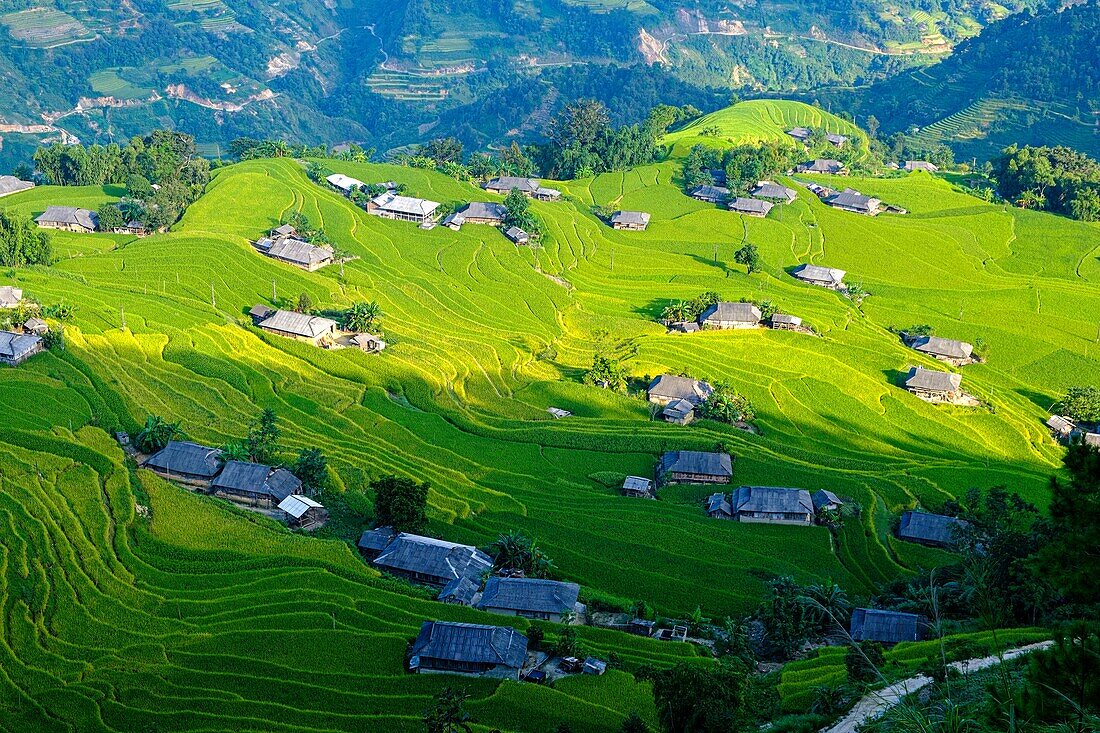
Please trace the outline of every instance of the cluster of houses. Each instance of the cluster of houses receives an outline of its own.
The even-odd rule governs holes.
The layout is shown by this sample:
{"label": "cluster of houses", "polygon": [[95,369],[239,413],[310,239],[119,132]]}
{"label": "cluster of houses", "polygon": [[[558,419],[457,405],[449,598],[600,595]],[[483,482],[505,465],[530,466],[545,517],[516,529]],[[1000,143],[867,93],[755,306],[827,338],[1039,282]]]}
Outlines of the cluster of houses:
{"label": "cluster of houses", "polygon": [[[785,133],[794,139],[804,144],[808,143],[814,133],[813,128],[801,127],[794,127]],[[838,149],[843,149],[849,140],[849,137],[836,133],[825,132],[825,140],[834,147]]]}
{"label": "cluster of houses", "polygon": [[329,349],[356,348],[368,353],[380,352],[386,348],[387,344],[381,336],[368,333],[354,333],[341,331],[336,321],[320,316],[272,308],[262,304],[258,304],[248,311],[254,325],[265,332],[307,343],[317,347]]}
{"label": "cluster of houses", "polygon": [[273,511],[291,527],[306,530],[315,528],[327,522],[328,514],[322,505],[302,492],[302,482],[285,468],[234,460],[224,461],[221,450],[187,441],[170,441],[163,449],[145,458],[138,464],[167,479],[234,502],[249,508]]}
{"label": "cluster of houses", "polygon": [[695,419],[695,410],[712,395],[713,389],[709,383],[688,377],[664,374],[657,377],[648,385],[647,394],[648,401],[663,408],[660,414],[661,418],[667,422],[682,425],[690,424]]}
{"label": "cluster of houses", "polygon": [[728,187],[708,184],[696,186],[689,195],[696,200],[714,204],[725,204],[729,210],[739,214],[761,218],[765,218],[776,205],[793,203],[797,197],[797,193],[794,189],[769,181],[760,181],[750,191],[748,196],[733,196]]}
{"label": "cluster of houses", "polygon": [[329,246],[317,246],[300,238],[295,227],[289,224],[283,224],[271,230],[269,235],[255,242],[253,246],[261,253],[269,257],[311,272],[315,271],[332,263],[334,258],[334,250]]}
{"label": "cluster of houses", "polygon": [[825,510],[837,510],[844,504],[834,493],[822,489],[811,495],[809,490],[777,487],[743,486],[729,494],[716,492],[706,500],[706,514],[712,518],[755,523],[766,523],[805,526],[812,525],[819,513]]}
{"label": "cluster of houses", "polygon": [[801,317],[776,312],[767,319],[764,319],[760,308],[752,302],[728,302],[724,301],[710,305],[699,314],[695,321],[671,322],[666,324],[670,331],[685,333],[690,333],[705,329],[725,330],[738,329],[750,329],[765,326],[779,330],[790,330],[808,333],[813,333],[809,327],[804,326]]}
{"label": "cluster of houses", "polygon": [[[911,393],[928,402],[973,406],[979,404],[978,400],[961,389],[962,376],[957,373],[926,369],[919,366],[912,366],[904,378],[904,387]],[[972,345],[966,342],[927,335],[913,336],[902,336],[906,345],[918,352],[957,367],[964,366],[977,361]]]}
{"label": "cluster of houses", "polygon": [[[24,322],[19,330],[0,330],[0,364],[14,367],[21,364],[33,356],[45,350],[45,342],[42,336],[49,330],[47,324],[41,318],[31,317]],[[23,290],[12,286],[0,286],[0,309],[17,309],[23,300]]]}
{"label": "cluster of houses", "polygon": [[1053,415],[1045,422],[1054,438],[1060,442],[1067,444],[1079,442],[1100,449],[1100,424],[1094,423],[1078,423],[1068,416],[1060,415]]}
{"label": "cluster of houses", "polygon": [[850,187],[839,191],[811,182],[807,182],[802,184],[827,205],[836,209],[868,216],[875,216],[885,212],[900,214],[907,214],[906,210],[893,205],[885,204],[880,200],[874,197],[868,196]]}

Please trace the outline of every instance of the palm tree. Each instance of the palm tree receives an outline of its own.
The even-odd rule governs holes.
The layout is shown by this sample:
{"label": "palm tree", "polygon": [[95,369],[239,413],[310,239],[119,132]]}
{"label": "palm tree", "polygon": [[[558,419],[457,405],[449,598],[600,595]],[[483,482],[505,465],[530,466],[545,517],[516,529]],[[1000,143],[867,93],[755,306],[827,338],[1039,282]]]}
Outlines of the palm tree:
{"label": "palm tree", "polygon": [[380,307],[376,301],[360,302],[354,304],[349,308],[344,317],[344,326],[346,330],[359,332],[372,330],[376,325],[381,313]]}
{"label": "palm tree", "polygon": [[178,423],[169,423],[159,416],[152,415],[147,417],[144,425],[135,438],[135,442],[139,450],[147,454],[154,453],[164,448],[178,433]]}
{"label": "palm tree", "polygon": [[494,542],[489,545],[489,552],[494,558],[494,569],[498,570],[507,569],[526,569],[530,567],[532,558],[533,542],[524,534],[516,530],[512,530],[499,536]]}
{"label": "palm tree", "polygon": [[687,320],[687,306],[683,301],[679,301],[666,307],[662,314],[662,318],[666,321],[675,323]]}
{"label": "palm tree", "polygon": [[810,607],[811,612],[823,630],[827,631],[834,627],[844,628],[851,610],[851,605],[845,591],[834,581],[830,580],[824,583],[817,583],[807,586],[801,600]]}

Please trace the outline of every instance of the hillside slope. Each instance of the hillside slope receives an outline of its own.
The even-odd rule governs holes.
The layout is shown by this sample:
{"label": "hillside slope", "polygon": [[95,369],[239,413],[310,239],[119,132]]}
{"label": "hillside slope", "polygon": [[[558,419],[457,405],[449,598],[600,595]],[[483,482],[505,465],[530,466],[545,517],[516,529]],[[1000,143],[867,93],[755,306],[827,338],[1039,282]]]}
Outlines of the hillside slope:
{"label": "hillside slope", "polygon": [[1096,40],[1100,35],[1100,4],[1093,0],[1052,13],[1018,15],[985,29],[979,37],[962,43],[951,57],[937,65],[893,78],[865,89],[825,96],[840,107],[857,113],[861,119],[872,114],[879,118],[885,132],[915,130],[916,141],[927,144],[941,142],[954,146],[963,158],[988,158],[1010,143],[1071,146],[1095,156],[1100,155],[1100,57],[1096,52]]}

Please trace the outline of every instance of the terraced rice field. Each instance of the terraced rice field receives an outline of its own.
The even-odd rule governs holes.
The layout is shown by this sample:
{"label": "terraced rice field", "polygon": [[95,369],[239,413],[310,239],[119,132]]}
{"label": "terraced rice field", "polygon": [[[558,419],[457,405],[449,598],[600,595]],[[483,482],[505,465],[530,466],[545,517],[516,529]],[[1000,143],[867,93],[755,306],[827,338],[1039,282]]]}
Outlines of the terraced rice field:
{"label": "terraced rice field", "polygon": [[[359,492],[369,479],[395,471],[431,481],[432,532],[448,539],[483,544],[505,529],[534,534],[565,576],[588,587],[683,614],[700,605],[711,618],[754,608],[770,573],[837,580],[857,599],[882,581],[943,560],[944,554],[890,538],[890,519],[903,509],[1003,483],[1042,505],[1062,454],[1041,425],[1048,407],[1067,385],[1100,382],[1095,326],[1100,309],[1100,227],[986,204],[925,173],[895,179],[842,181],[913,213],[869,219],[828,209],[806,192],[765,219],[748,219],[690,200],[675,187],[676,161],[564,184],[565,201],[532,204],[547,226],[544,247],[516,248],[493,229],[471,225],[456,233],[373,218],[308,180],[300,164],[283,158],[226,166],[171,233],[142,239],[57,233],[53,242],[62,259],[51,268],[0,273],[46,303],[65,300],[78,306],[65,351],[38,356],[19,369],[0,371],[0,409],[16,417],[0,431],[3,662],[6,712],[22,729],[203,729],[254,725],[264,730],[416,730],[421,710],[446,679],[401,674],[404,645],[424,618],[503,619],[405,596],[379,580],[344,544],[301,537],[126,468],[107,434],[156,413],[182,422],[191,438],[217,445],[242,435],[259,407],[273,407],[283,421],[285,450],[319,446],[336,470],[337,490]],[[702,516],[703,487],[669,487],[657,502],[623,499],[613,487],[624,474],[649,474],[661,450],[719,445],[735,453],[735,482],[829,489],[857,500],[864,512],[832,541],[826,529],[722,523]],[[760,415],[758,437],[707,422],[684,428],[651,421],[644,401],[582,386],[578,378],[598,348],[616,354],[638,376],[683,370],[702,378],[728,381],[751,397]],[[471,681],[479,724],[542,733],[565,718],[579,730],[613,730],[630,709],[651,717],[646,689],[616,675],[545,688]],[[321,309],[377,299],[390,346],[382,355],[323,351],[258,332],[248,325],[247,308],[270,299],[273,281],[281,297],[307,292]],[[992,409],[932,406],[894,384],[908,364],[934,364],[901,346],[886,327],[931,323],[940,335],[982,342],[986,363],[964,368],[964,386]],[[668,303],[707,291],[771,300],[814,326],[822,336],[756,331],[668,335],[651,319]],[[309,274],[258,256],[247,243],[295,209],[303,212],[357,260]],[[437,202],[492,198],[469,185],[419,169],[328,161],[329,167],[364,180],[394,180]],[[751,103],[728,114],[725,133],[738,139],[761,139],[808,120],[844,132],[842,122],[796,105]],[[589,649],[622,654],[626,665],[670,663],[692,650],[585,628]],[[802,261],[844,268],[872,294],[860,309],[833,293],[795,283],[784,271]],[[122,191],[41,187],[5,199],[4,206],[35,214],[49,203],[92,205]],[[645,233],[613,232],[587,212],[592,204],[644,209],[654,217]],[[749,277],[731,258],[746,238],[759,246],[765,270]],[[550,406],[572,410],[574,417],[553,421]]]}
{"label": "terraced rice field", "polygon": [[6,27],[13,39],[24,45],[37,48],[49,48],[94,38],[95,34],[75,18],[53,7],[34,7],[0,15],[0,23]]}
{"label": "terraced rice field", "polygon": [[369,77],[367,83],[371,90],[379,94],[403,101],[410,101],[430,103],[442,101],[447,95],[441,76],[428,77],[421,74],[377,69]]}
{"label": "terraced rice field", "polygon": [[116,69],[106,69],[98,71],[90,75],[88,81],[93,91],[99,96],[109,96],[119,99],[146,99],[153,93],[152,89],[139,86],[125,79],[121,74],[126,71],[121,68]]}

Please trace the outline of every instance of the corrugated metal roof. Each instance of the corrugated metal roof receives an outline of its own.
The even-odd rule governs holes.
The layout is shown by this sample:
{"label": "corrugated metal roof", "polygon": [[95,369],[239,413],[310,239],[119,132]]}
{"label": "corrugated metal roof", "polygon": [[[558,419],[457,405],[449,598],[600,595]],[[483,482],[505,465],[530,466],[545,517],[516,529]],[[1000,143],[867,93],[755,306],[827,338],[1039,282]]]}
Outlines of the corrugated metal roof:
{"label": "corrugated metal roof", "polygon": [[767,215],[774,206],[772,202],[756,198],[740,197],[736,197],[728,203],[728,207],[731,211],[743,213]]}
{"label": "corrugated metal roof", "polygon": [[146,459],[143,465],[161,470],[167,473],[180,473],[208,478],[213,478],[223,468],[220,460],[221,450],[185,441],[170,441],[165,448]]}
{"label": "corrugated metal roof", "polygon": [[343,174],[336,173],[327,177],[327,181],[332,185],[345,191],[349,191],[355,187],[365,187],[367,184],[359,180]]}
{"label": "corrugated metal roof", "polygon": [[965,342],[933,336],[921,336],[914,339],[911,343],[912,348],[918,351],[935,356],[942,356],[950,358],[963,359],[970,358],[973,352],[973,346]]}
{"label": "corrugated metal roof", "polygon": [[902,516],[899,523],[898,536],[905,539],[917,540],[945,545],[955,545],[954,527],[964,528],[968,525],[967,521],[948,516],[916,511],[907,511]]}
{"label": "corrugated metal roof", "polygon": [[465,219],[471,218],[492,220],[497,221],[502,221],[507,212],[506,208],[503,204],[496,202],[471,202],[458,213]]}
{"label": "corrugated metal roof", "polygon": [[419,573],[447,580],[463,577],[477,578],[492,567],[492,560],[488,555],[474,547],[406,533],[401,533],[386,546],[374,563],[378,567],[412,573]]}
{"label": "corrugated metal roof", "polygon": [[506,578],[493,576],[487,581],[478,605],[479,609],[496,609],[520,612],[562,614],[573,611],[579,595],[579,584],[542,579],[528,578]]}
{"label": "corrugated metal roof", "polygon": [[930,370],[919,367],[911,367],[905,382],[907,388],[919,389],[942,392],[954,392],[960,388],[962,376],[956,373]]}
{"label": "corrugated metal roof", "polygon": [[817,491],[812,495],[813,505],[816,510],[820,510],[820,508],[829,504],[843,504],[844,502],[839,499],[836,494],[828,490],[821,489]]}
{"label": "corrugated metal roof", "polygon": [[636,476],[627,476],[624,481],[623,488],[624,490],[645,492],[652,490],[652,480],[650,479]]}
{"label": "corrugated metal roof", "polygon": [[829,282],[837,284],[842,283],[846,271],[838,269],[809,264],[803,264],[792,270],[792,275],[798,279],[821,282]]}
{"label": "corrugated metal roof", "polygon": [[316,338],[332,331],[337,327],[336,322],[326,318],[284,310],[277,310],[258,325],[262,328],[276,330],[282,332],[310,338]]}
{"label": "corrugated metal roof", "polygon": [[479,585],[467,577],[463,577],[452,580],[444,586],[437,598],[437,600],[444,602],[457,603],[468,606],[472,604],[478,590]]}
{"label": "corrugated metal roof", "polygon": [[661,399],[684,399],[696,406],[705,400],[713,393],[713,388],[706,382],[676,375],[663,374],[657,377],[651,382],[648,388],[649,397],[657,397]]}
{"label": "corrugated metal roof", "polygon": [[542,182],[537,179],[517,177],[503,176],[491,180],[485,184],[485,188],[489,190],[500,191],[507,193],[514,189],[518,189],[524,193],[532,194],[539,190]]}
{"label": "corrugated metal roof", "polygon": [[42,340],[39,336],[4,331],[0,331],[0,355],[9,360],[14,360],[23,357],[36,349]]}
{"label": "corrugated metal roof", "polygon": [[638,211],[628,211],[622,210],[613,213],[610,220],[613,224],[646,225],[650,222],[651,217],[650,213]]}
{"label": "corrugated metal roof", "polygon": [[95,213],[87,209],[68,206],[59,206],[51,205],[35,221],[40,224],[53,224],[76,225],[92,230],[96,229],[98,217]]}
{"label": "corrugated metal roof", "polygon": [[732,460],[729,454],[693,451],[671,451],[663,454],[660,463],[661,473],[675,472],[727,477],[732,476]]}
{"label": "corrugated metal roof", "polygon": [[21,191],[31,189],[36,185],[32,182],[24,181],[12,175],[0,175],[0,197]]}
{"label": "corrugated metal roof", "polygon": [[299,519],[303,516],[311,509],[324,509],[323,505],[308,497],[296,494],[288,496],[279,503],[278,508],[294,518]]}
{"label": "corrugated metal roof", "polygon": [[770,320],[774,323],[785,323],[793,325],[801,325],[802,319],[799,317],[787,314],[776,313],[772,315]]}
{"label": "corrugated metal roof", "polygon": [[412,648],[412,656],[417,657],[480,664],[502,665],[518,669],[522,667],[526,659],[528,639],[511,627],[505,627],[437,621],[425,621]]}
{"label": "corrugated metal roof", "polygon": [[850,633],[853,640],[858,641],[870,640],[885,643],[897,643],[905,641],[918,641],[922,639],[927,625],[927,619],[921,615],[876,609],[858,608],[853,611],[851,622]]}
{"label": "corrugated metal roof", "polygon": [[212,488],[235,492],[240,492],[270,496],[279,501],[287,498],[301,489],[301,481],[288,470],[281,468],[273,468],[267,465],[230,460],[212,484]]}
{"label": "corrugated metal roof", "polygon": [[796,200],[797,196],[797,192],[793,189],[770,181],[761,181],[750,191],[751,195],[761,198],[770,199],[781,199],[790,202]]}
{"label": "corrugated metal roof", "polygon": [[291,238],[285,238],[273,242],[270,247],[266,248],[266,253],[270,256],[305,265],[313,265],[328,261],[333,258],[333,249],[326,246],[320,247],[307,242]]}
{"label": "corrugated metal roof", "polygon": [[759,323],[762,314],[759,308],[753,303],[733,302],[720,302],[708,307],[699,317],[699,323],[711,321],[718,322]]}
{"label": "corrugated metal roof", "polygon": [[743,486],[734,491],[732,497],[733,512],[793,513],[814,513],[814,506],[808,490],[777,487]]}
{"label": "corrugated metal roof", "polygon": [[399,195],[392,193],[385,193],[371,200],[372,204],[382,210],[405,214],[425,217],[430,215],[441,205],[437,202]]}

